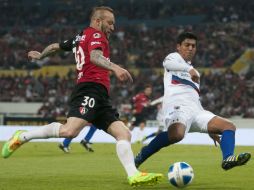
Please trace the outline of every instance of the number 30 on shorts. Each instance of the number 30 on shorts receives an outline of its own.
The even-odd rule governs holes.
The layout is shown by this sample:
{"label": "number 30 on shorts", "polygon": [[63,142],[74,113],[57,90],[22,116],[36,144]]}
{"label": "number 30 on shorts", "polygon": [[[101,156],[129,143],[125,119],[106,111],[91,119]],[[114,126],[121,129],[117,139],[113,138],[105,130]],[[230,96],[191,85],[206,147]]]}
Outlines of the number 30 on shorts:
{"label": "number 30 on shorts", "polygon": [[95,99],[93,98],[88,97],[90,96],[84,96],[84,99],[82,104],[81,105],[85,107],[86,106],[88,105],[88,107],[93,108],[95,104]]}

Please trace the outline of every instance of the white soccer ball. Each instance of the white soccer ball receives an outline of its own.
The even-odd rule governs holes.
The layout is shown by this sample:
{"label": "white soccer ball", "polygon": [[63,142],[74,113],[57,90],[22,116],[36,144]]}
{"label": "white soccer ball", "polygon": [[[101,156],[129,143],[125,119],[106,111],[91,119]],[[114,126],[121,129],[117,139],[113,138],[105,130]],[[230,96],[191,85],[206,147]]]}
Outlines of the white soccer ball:
{"label": "white soccer ball", "polygon": [[189,184],[193,181],[194,175],[193,169],[192,168],[188,163],[184,162],[177,162],[173,164],[169,167],[168,175],[168,179],[171,184],[176,187],[183,187]]}

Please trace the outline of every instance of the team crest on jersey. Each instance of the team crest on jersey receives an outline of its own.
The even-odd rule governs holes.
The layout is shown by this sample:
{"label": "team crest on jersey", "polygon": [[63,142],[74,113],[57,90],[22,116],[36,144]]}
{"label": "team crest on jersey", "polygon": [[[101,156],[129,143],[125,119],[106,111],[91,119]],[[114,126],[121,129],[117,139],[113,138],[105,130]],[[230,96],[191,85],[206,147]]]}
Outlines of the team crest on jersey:
{"label": "team crest on jersey", "polygon": [[94,33],[93,36],[95,38],[100,38],[101,36],[101,34],[99,33]]}
{"label": "team crest on jersey", "polygon": [[83,115],[87,113],[88,111],[89,110],[85,107],[80,107],[79,110],[81,115]]}

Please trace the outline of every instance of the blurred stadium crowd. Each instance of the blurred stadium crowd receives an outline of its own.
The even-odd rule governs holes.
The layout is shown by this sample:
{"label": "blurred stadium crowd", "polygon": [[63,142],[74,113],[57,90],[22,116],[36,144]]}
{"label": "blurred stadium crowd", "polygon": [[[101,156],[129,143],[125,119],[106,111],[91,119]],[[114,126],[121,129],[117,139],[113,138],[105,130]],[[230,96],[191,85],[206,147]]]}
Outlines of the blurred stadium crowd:
{"label": "blurred stadium crowd", "polygon": [[[245,75],[240,75],[233,73],[230,69],[225,72],[212,73],[212,71],[206,75],[202,75],[201,82],[201,100],[205,108],[212,111],[217,114],[228,117],[233,116],[254,117],[254,98],[253,100],[254,88],[253,80],[254,73],[250,72]],[[75,73],[71,71],[66,77],[62,78],[58,76],[50,77],[40,77],[36,78],[32,76],[16,77],[2,76],[0,81],[1,89],[1,96],[0,101],[24,102],[25,101],[31,102],[38,101],[44,102],[43,107],[37,112],[45,117],[50,116],[62,116],[66,114],[68,109],[67,104],[70,93],[74,83]],[[133,85],[128,85],[124,86],[113,79],[113,84],[111,87],[112,100],[115,106],[122,110],[121,105],[130,103],[132,97],[144,87],[144,84],[149,83],[153,85],[153,99],[160,97],[163,93],[162,75],[156,73],[151,70],[141,73],[137,76],[133,75],[135,81]],[[154,115],[150,117],[153,119]],[[151,76],[148,79],[147,76]],[[128,115],[128,109],[126,113]]]}
{"label": "blurred stadium crowd", "polygon": [[[193,63],[196,67],[215,68],[228,68],[225,73],[212,71],[202,75],[201,84],[201,97],[204,107],[218,114],[228,117],[237,115],[244,117],[254,117],[253,82],[253,71],[243,74],[233,73],[230,67],[241,54],[247,49],[253,47],[254,41],[253,27],[254,12],[253,14],[254,2],[250,0],[233,0],[229,1],[211,0],[184,0],[180,3],[176,0],[160,0],[156,1],[138,0],[103,0],[99,1],[65,0],[55,0],[47,1],[37,0],[31,1],[27,0],[13,1],[3,0],[0,6],[1,16],[0,21],[4,27],[0,28],[0,70],[28,69],[29,70],[38,68],[43,65],[65,65],[74,64],[73,55],[64,53],[59,56],[44,59],[38,63],[32,63],[27,60],[27,51],[32,50],[41,50],[50,43],[67,39],[79,33],[82,28],[88,24],[88,17],[91,7],[101,5],[108,5],[116,10],[117,24],[116,30],[111,39],[111,60],[129,69],[139,69],[139,74],[134,76],[134,84],[127,86],[119,85],[113,77],[112,98],[114,105],[128,104],[133,95],[140,91],[146,83],[150,83],[154,86],[153,98],[160,97],[163,93],[162,73],[153,71],[157,68],[162,68],[163,58],[169,53],[175,50],[175,38],[182,30],[193,30],[199,36],[198,51]],[[66,103],[75,80],[75,73],[71,70],[64,78],[43,76],[37,78],[31,75],[14,77],[2,75],[0,81],[1,88],[0,95],[0,101],[41,101],[45,103],[38,113],[44,116],[53,115],[65,115],[68,108]]]}

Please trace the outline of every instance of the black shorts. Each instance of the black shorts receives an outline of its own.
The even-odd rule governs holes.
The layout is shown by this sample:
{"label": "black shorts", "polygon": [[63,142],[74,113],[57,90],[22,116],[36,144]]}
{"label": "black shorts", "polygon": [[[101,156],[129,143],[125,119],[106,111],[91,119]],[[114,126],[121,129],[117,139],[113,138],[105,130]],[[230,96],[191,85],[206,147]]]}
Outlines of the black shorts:
{"label": "black shorts", "polygon": [[142,113],[138,113],[134,115],[135,119],[134,124],[133,122],[133,126],[138,126],[142,123],[146,123],[146,115],[145,114],[141,112]]}
{"label": "black shorts", "polygon": [[86,83],[81,83],[76,85],[71,95],[69,102],[70,109],[67,117],[74,117],[81,118],[95,125],[97,129],[102,129],[106,131],[112,122],[120,120],[119,119],[119,115],[116,109],[113,109],[111,103],[106,87],[100,84],[92,82],[84,82]]}

